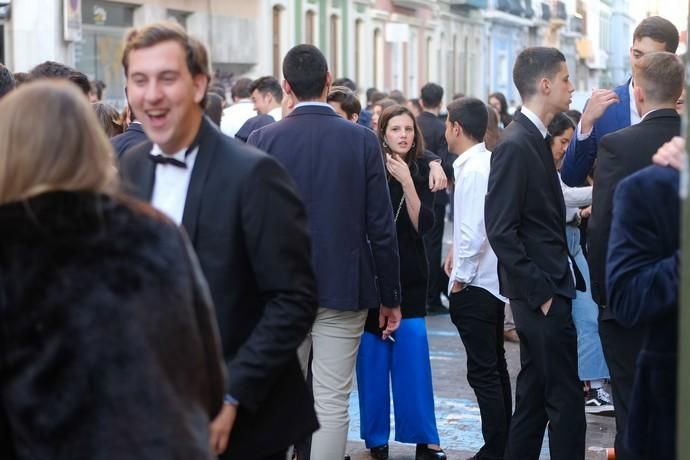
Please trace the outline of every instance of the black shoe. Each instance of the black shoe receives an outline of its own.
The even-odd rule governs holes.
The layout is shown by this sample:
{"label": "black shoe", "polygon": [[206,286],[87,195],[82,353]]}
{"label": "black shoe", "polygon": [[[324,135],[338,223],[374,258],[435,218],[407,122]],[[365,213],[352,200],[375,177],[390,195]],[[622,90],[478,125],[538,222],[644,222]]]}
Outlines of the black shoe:
{"label": "black shoe", "polygon": [[351,460],[351,457],[349,455],[345,455],[344,458],[344,460]]}
{"label": "black shoe", "polygon": [[449,314],[449,309],[445,308],[442,304],[431,304],[427,306],[427,314],[431,316],[447,314]]}
{"label": "black shoe", "polygon": [[383,444],[385,445],[378,446],[370,449],[370,455],[373,459],[378,460],[387,460],[389,455],[389,448],[388,444]]}
{"label": "black shoe", "polygon": [[443,450],[434,450],[429,448],[427,444],[417,444],[416,449],[416,453],[415,460],[447,460],[447,456]]}

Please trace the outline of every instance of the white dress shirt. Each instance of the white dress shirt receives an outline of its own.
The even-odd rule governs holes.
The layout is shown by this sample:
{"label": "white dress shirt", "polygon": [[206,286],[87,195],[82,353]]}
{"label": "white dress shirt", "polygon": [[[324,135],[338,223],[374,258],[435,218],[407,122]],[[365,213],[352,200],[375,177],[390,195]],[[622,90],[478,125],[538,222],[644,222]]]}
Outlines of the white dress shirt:
{"label": "white dress shirt", "polygon": [[454,281],[467,285],[483,288],[501,301],[507,302],[506,298],[500,295],[497,265],[497,258],[487,238],[484,219],[484,204],[487,191],[490,168],[491,152],[486,150],[484,143],[479,143],[461,154],[453,163],[455,181],[453,235],[453,268],[449,281],[448,291],[450,295]]}
{"label": "white dress shirt", "polygon": [[[185,163],[188,168],[183,168],[169,164],[156,164],[152,197],[151,202],[152,206],[165,214],[180,226],[182,221],[191,174],[193,169],[199,148],[195,147],[185,159],[186,147],[170,156]],[[151,153],[153,155],[165,155],[158,145],[154,144]]]}
{"label": "white dress shirt", "polygon": [[252,102],[248,99],[241,99],[224,110],[220,127],[222,132],[226,135],[234,139],[235,135],[248,119],[257,115]]}
{"label": "white dress shirt", "polygon": [[543,122],[536,114],[526,107],[522,106],[521,111],[537,128],[540,132],[543,138],[546,138],[548,133],[547,127],[545,126]]}
{"label": "white dress shirt", "polygon": [[276,122],[281,120],[282,118],[282,107],[277,107],[268,112],[268,116],[269,114]]}

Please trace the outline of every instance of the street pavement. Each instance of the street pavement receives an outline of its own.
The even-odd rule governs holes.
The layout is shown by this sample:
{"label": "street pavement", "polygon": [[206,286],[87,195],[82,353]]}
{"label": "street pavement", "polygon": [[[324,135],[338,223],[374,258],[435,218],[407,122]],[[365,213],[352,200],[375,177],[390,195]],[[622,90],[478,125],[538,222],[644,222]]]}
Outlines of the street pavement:
{"label": "street pavement", "polygon": [[[465,459],[474,455],[483,444],[481,431],[479,411],[474,394],[466,379],[466,358],[464,348],[457,332],[448,315],[427,317],[427,326],[429,337],[437,422],[442,446],[446,451],[449,459]],[[597,447],[612,447],[615,434],[615,425],[613,417],[597,416],[587,414],[586,460],[599,460],[600,456],[591,451]],[[359,418],[358,397],[356,387],[350,401],[350,427],[347,452],[351,455],[352,460],[365,460],[370,458],[359,436]],[[414,460],[415,446],[394,442],[394,423],[391,416],[390,460]],[[514,398],[515,380],[520,369],[519,352],[519,344],[506,342],[506,354]],[[548,448],[548,439],[546,435],[540,459],[549,459]]]}

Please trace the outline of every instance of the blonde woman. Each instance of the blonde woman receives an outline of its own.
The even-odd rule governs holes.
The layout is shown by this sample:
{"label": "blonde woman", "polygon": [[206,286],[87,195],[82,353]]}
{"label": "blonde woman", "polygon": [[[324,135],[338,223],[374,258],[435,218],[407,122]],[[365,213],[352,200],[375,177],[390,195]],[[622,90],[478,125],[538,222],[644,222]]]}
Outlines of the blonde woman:
{"label": "blonde woman", "polygon": [[176,226],[147,205],[118,197],[110,144],[86,99],[72,83],[40,82],[25,85],[0,101],[0,352],[0,458],[25,459],[211,459],[208,424],[222,406],[224,381],[216,327],[206,287],[186,242]]}

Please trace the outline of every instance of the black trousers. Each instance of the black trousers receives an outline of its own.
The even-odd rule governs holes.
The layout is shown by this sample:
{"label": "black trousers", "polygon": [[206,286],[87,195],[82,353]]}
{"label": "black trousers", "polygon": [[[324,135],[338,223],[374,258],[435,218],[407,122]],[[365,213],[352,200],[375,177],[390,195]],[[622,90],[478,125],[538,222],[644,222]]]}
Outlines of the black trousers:
{"label": "black trousers", "polygon": [[517,379],[515,412],[512,417],[505,458],[509,460],[538,460],[545,430],[548,422],[550,455],[551,460],[583,460],[585,455],[585,436],[586,428],[583,392],[578,375],[577,358],[577,337],[572,317],[571,300],[555,295],[549,313],[544,316],[538,306],[530,305],[515,299],[511,300],[516,329],[520,339],[521,370]]}
{"label": "black trousers", "polygon": [[[446,206],[435,204],[434,209],[435,220],[433,228],[423,236],[424,241],[429,270],[427,297],[427,305],[441,305],[440,294],[446,288],[442,284],[442,277],[443,273],[442,264],[442,247]],[[446,193],[444,190],[436,193]]]}
{"label": "black trousers", "polygon": [[266,457],[260,460],[286,460],[287,452],[286,450],[274,454]]}
{"label": "black trousers", "polygon": [[615,411],[616,427],[615,447],[617,460],[632,460],[640,458],[624,447],[623,441],[627,422],[636,366],[636,360],[641,350],[644,334],[643,327],[625,328],[613,319],[602,319],[602,312],[600,308],[599,323],[599,334],[601,339],[604,354],[609,370],[611,378],[612,393]]}
{"label": "black trousers", "polygon": [[461,291],[450,296],[450,310],[451,320],[457,328],[466,351],[467,359],[467,379],[475,394],[480,410],[484,445],[477,454],[477,458],[494,460],[503,459],[512,411],[512,400],[509,376],[505,356],[503,341],[504,303],[483,288],[469,286]]}

